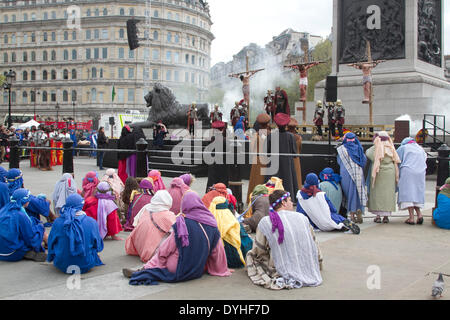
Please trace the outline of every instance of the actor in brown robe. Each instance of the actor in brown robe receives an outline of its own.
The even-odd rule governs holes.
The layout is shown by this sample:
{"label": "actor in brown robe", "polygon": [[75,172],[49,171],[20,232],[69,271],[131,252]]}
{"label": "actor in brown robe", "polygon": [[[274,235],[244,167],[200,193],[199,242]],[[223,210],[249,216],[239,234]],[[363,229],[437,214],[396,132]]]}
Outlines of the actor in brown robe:
{"label": "actor in brown robe", "polygon": [[[250,152],[253,153],[263,153],[263,148],[264,142],[270,131],[269,125],[271,118],[267,113],[263,113],[257,116],[256,121],[259,127],[257,133],[251,137]],[[265,183],[265,178],[260,171],[266,166],[261,163],[261,157],[256,156],[252,156],[252,163],[249,182],[247,194],[247,202],[250,206],[251,200],[251,195],[253,191],[256,186]]]}
{"label": "actor in brown robe", "polygon": [[[296,143],[297,150],[297,154],[301,154],[302,141],[302,137],[301,135],[297,133],[296,129],[298,125],[298,124],[297,120],[291,117],[290,121],[288,125],[288,132],[291,132],[294,136]],[[298,188],[301,189],[303,185],[302,182],[302,174],[301,167],[300,158],[294,158],[294,164],[297,176],[297,180]]]}

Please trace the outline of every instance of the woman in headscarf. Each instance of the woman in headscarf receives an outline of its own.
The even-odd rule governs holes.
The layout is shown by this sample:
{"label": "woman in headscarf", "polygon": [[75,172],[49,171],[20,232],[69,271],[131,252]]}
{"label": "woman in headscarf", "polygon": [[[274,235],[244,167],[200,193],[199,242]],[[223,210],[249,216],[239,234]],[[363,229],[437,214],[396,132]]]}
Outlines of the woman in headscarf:
{"label": "woman in headscarf", "polygon": [[128,238],[126,239],[125,248],[127,254],[132,255],[139,256],[142,262],[148,262],[163,242],[170,234],[171,227],[176,222],[176,215],[169,209],[172,205],[172,198],[167,190],[159,190],[151,200],[151,202],[141,209],[135,221],[137,223],[134,229]]}
{"label": "woman in headscarf", "polygon": [[239,139],[244,140],[248,139],[245,134],[245,123],[244,125],[245,117],[243,116],[242,115],[234,127],[234,133]]}
{"label": "woman in headscarf", "polygon": [[217,222],[209,210],[205,207],[200,198],[195,192],[190,191],[185,194],[182,203],[182,214],[177,217],[176,222],[173,226],[174,231],[169,236],[161,245],[157,253],[148,261],[143,270],[136,271],[128,269],[123,269],[123,272],[126,277],[131,277],[130,285],[154,285],[161,281],[173,283],[201,278],[205,271],[211,275],[220,276],[230,276],[231,272],[227,267],[226,256],[217,225]]}
{"label": "woman in headscarf", "polygon": [[[291,117],[287,127],[287,131],[293,134],[293,135],[295,139],[295,143],[297,148],[296,150],[297,154],[301,154],[302,142],[302,137],[299,133],[298,135],[297,129],[298,123],[296,119]],[[300,158],[297,157],[293,159],[296,173],[297,179],[298,188],[300,189],[303,185],[302,174],[301,167]]]}
{"label": "woman in headscarf", "polygon": [[0,209],[10,202],[9,190],[7,180],[6,176],[7,176],[8,171],[2,167],[0,167]]}
{"label": "woman in headscarf", "polygon": [[110,185],[106,182],[100,182],[97,187],[94,195],[85,199],[85,203],[82,210],[89,216],[95,219],[98,223],[100,236],[103,240],[106,236],[110,236],[114,240],[124,240],[116,235],[123,230],[117,212],[118,207],[115,202],[115,196],[114,196]]}
{"label": "woman in headscarf", "polygon": [[62,208],[60,217],[56,219],[49,235],[48,244],[48,251],[47,262],[53,262],[55,267],[65,273],[71,274],[74,270],[69,267],[73,266],[77,266],[81,274],[88,272],[92,268],[103,264],[98,255],[103,249],[103,241],[99,233],[99,228],[97,222],[92,218],[88,216],[82,210],[85,201],[79,194],[71,194]]}
{"label": "woman in headscarf", "polygon": [[224,243],[225,251],[227,259],[227,264],[229,268],[241,268],[245,266],[245,257],[247,253],[252,247],[253,242],[249,237],[234,215],[229,209],[229,205],[224,197],[214,197],[209,207],[209,210],[216,219],[221,236]]}
{"label": "woman in headscarf", "polygon": [[105,175],[102,177],[101,181],[105,181],[109,183],[111,186],[116,197],[116,200],[119,200],[122,193],[124,189],[124,184],[120,178],[117,174],[115,169],[111,168],[106,170]]}
{"label": "woman in headscarf", "polygon": [[97,172],[91,171],[87,173],[85,177],[82,181],[82,191],[81,196],[85,198],[86,199],[91,196],[92,196],[96,188],[100,181],[99,180],[97,176]]}
{"label": "woman in headscarf", "polygon": [[212,201],[215,197],[221,196],[227,198],[228,196],[227,188],[225,184],[221,183],[216,183],[218,184],[213,185],[207,193],[203,196],[202,201],[208,209]]}
{"label": "woman in headscarf", "polygon": [[389,216],[396,211],[396,186],[399,180],[399,170],[398,166],[401,162],[390,137],[385,130],[375,134],[374,141],[374,145],[366,151],[367,158],[371,160],[372,166],[368,179],[369,183],[369,193],[368,208],[370,212],[376,215],[374,222],[381,223],[381,216],[383,216],[383,223],[389,223]]}
{"label": "woman in headscarf", "polygon": [[135,190],[132,194],[130,198],[130,203],[127,214],[127,220],[124,226],[124,230],[128,232],[133,230],[135,226],[135,220],[137,215],[145,205],[150,203],[152,198],[155,193],[154,189],[153,180],[149,178],[145,178],[139,183],[139,188],[142,192]]}
{"label": "woman in headscarf", "polygon": [[181,203],[184,194],[189,190],[189,186],[185,184],[181,178],[174,178],[171,183],[168,191],[172,198],[172,207],[169,209],[176,214],[180,213]]}
{"label": "woman in headscarf", "polygon": [[[36,196],[29,194],[29,202],[26,207],[26,211],[30,217],[33,217],[39,220],[41,215],[45,217],[48,222],[45,226],[51,226],[51,224],[56,218],[55,214],[50,210],[50,205],[51,201],[46,199],[46,196],[43,194]],[[8,182],[9,194],[12,195],[14,191],[24,187],[23,175],[21,169],[10,169],[8,172],[6,177]]]}
{"label": "woman in headscarf", "polygon": [[249,218],[244,219],[242,223],[244,227],[246,232],[249,233],[256,232],[257,227],[261,219],[269,214],[269,194],[268,188],[264,185],[257,185],[254,189],[251,195],[251,203],[248,211],[252,213],[248,214]]}
{"label": "woman in headscarf", "polygon": [[68,197],[72,194],[77,194],[77,188],[75,180],[71,173],[65,173],[60,180],[56,183],[53,195],[53,202],[54,208],[56,215],[59,215],[61,209],[65,204]]}
{"label": "woman in headscarf", "polygon": [[331,200],[338,213],[341,207],[343,195],[342,192],[342,188],[340,182],[342,179],[340,175],[336,174],[332,168],[326,168],[321,171],[319,177],[322,182],[318,185],[320,190],[326,193],[326,196]]}
{"label": "woman in headscarf", "polygon": [[269,196],[270,208],[270,214],[261,220],[257,229],[252,250],[248,252],[246,257],[247,273],[253,283],[272,290],[291,289],[310,286],[314,287],[322,284],[322,278],[320,273],[322,262],[322,256],[312,228],[308,220],[305,216],[294,211],[293,204],[289,193],[281,190],[276,190]]}
{"label": "woman in headscarf", "polygon": [[41,262],[45,261],[46,255],[42,243],[46,243],[48,238],[43,225],[40,221],[28,215],[25,210],[29,203],[30,199],[30,192],[26,189],[19,188],[12,193],[11,201],[0,210],[0,260],[5,261],[18,261],[24,258]]}
{"label": "woman in headscarf", "polygon": [[319,189],[319,180],[316,174],[311,173],[307,175],[304,186],[297,194],[297,212],[301,213],[306,216],[307,216],[312,226],[316,229],[327,232],[327,231],[340,230],[346,231],[351,230],[354,234],[359,234],[360,230],[358,226],[347,219],[339,215],[333,204],[324,192]]}
{"label": "woman in headscarf", "polygon": [[269,195],[273,193],[276,190],[282,190],[284,191],[283,183],[282,179],[281,179],[277,177],[272,177],[266,182],[265,186],[267,187]]}
{"label": "woman in headscarf", "polygon": [[181,178],[185,184],[185,186],[186,184],[189,188],[195,180],[195,177],[191,174],[189,173],[187,174],[182,175],[178,178]]}
{"label": "woman in headscarf", "polygon": [[[119,139],[118,149],[127,150],[135,150],[136,148],[133,134],[131,128],[126,124],[122,129],[121,135]],[[128,176],[127,164],[128,166],[127,159],[133,155],[133,153],[127,152],[118,152],[118,175],[124,184],[129,175]]]}
{"label": "woman in headscarf", "polygon": [[398,204],[400,210],[409,210],[409,218],[404,222],[414,226],[414,210],[417,214],[417,224],[423,224],[423,217],[421,211],[425,203],[427,155],[421,146],[418,145],[413,138],[405,138],[397,150],[398,155],[401,161],[400,167],[398,189]]}
{"label": "woman in headscarf", "polygon": [[445,182],[445,184],[440,188],[440,192],[437,198],[437,207],[433,213],[433,219],[437,226],[444,229],[450,229],[450,176]]}
{"label": "woman in headscarf", "polygon": [[148,175],[148,178],[150,178],[153,180],[154,192],[158,192],[157,191],[166,189],[165,185],[162,179],[160,171],[156,170],[151,170]]}
{"label": "woman in headscarf", "polygon": [[124,190],[121,195],[121,202],[122,206],[119,210],[124,214],[121,218],[124,225],[125,224],[127,219],[129,218],[128,211],[132,200],[131,197],[134,193],[140,192],[139,184],[136,179],[137,178],[132,177],[128,177],[125,183]]}
{"label": "woman in headscarf", "polygon": [[367,161],[364,151],[359,141],[354,133],[350,132],[344,136],[342,145],[337,148],[338,155],[337,160],[340,167],[341,184],[344,197],[343,201],[343,205],[347,210],[347,215],[350,211],[350,218],[352,222],[363,223],[363,218],[364,208],[367,203],[367,191],[364,178],[364,171],[363,171]]}

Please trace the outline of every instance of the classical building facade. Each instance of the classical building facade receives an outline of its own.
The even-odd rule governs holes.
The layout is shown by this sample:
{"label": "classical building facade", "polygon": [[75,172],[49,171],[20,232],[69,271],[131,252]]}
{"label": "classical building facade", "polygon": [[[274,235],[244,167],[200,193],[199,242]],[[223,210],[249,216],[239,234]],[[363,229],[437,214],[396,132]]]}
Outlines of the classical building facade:
{"label": "classical building facade", "polygon": [[[149,13],[145,1],[93,0],[28,0],[24,1],[1,1],[0,6],[0,73],[4,74],[10,70],[16,71],[16,79],[12,86],[12,113],[36,114],[42,118],[56,117],[55,105],[59,105],[59,118],[75,116],[77,121],[93,119],[101,113],[118,112],[134,109],[146,112],[144,97],[148,90],[144,85],[159,82],[171,88],[175,93],[180,92],[198,101],[204,100],[209,85],[210,55],[211,43],[214,37],[210,30],[212,24],[207,3],[199,0],[151,0]],[[140,39],[147,36],[144,31],[146,15],[151,17],[150,44],[148,48],[142,40],[138,49],[130,51],[128,47],[126,23],[128,19],[135,18],[140,21],[138,25]],[[8,97],[5,91],[0,101],[0,115],[6,114],[8,109]],[[149,73],[145,72],[146,59],[150,60]],[[79,12],[79,29],[77,25],[77,12]],[[113,101],[113,87],[115,93]]]}

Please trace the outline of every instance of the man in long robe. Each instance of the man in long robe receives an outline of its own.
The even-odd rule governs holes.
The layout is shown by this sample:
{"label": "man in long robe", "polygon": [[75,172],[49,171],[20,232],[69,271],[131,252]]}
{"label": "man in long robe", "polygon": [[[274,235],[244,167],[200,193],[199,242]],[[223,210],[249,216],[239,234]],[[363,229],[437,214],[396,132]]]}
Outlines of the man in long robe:
{"label": "man in long robe", "polygon": [[55,267],[65,273],[72,274],[73,271],[72,267],[77,266],[82,274],[87,272],[94,267],[104,265],[97,253],[103,251],[103,241],[99,233],[99,228],[97,222],[92,218],[88,216],[82,210],[84,203],[84,199],[78,194],[69,195],[65,204],[61,209],[61,215],[54,223],[49,235],[48,244],[48,253],[47,262],[53,262]]}
{"label": "man in long robe", "polygon": [[249,206],[249,210],[247,210],[252,212],[242,221],[242,225],[243,225],[246,232],[249,233],[256,232],[257,227],[261,219],[269,214],[269,206],[270,208],[269,199],[269,192],[267,187],[263,184],[255,187],[251,195],[251,202]]}
{"label": "man in long robe", "polygon": [[[293,134],[295,139],[296,147],[296,153],[299,154],[301,153],[302,143],[302,137],[301,135],[297,133],[297,128],[298,124],[297,120],[291,117],[287,127],[289,132]],[[296,172],[297,184],[299,189],[302,187],[303,183],[302,179],[302,175],[300,159],[301,158],[297,157],[293,159]]]}
{"label": "man in long robe", "polygon": [[283,113],[289,116],[290,118],[290,108],[288,98],[286,91],[281,89],[278,85],[276,88],[274,101],[273,108],[273,113],[275,116],[279,113]]}

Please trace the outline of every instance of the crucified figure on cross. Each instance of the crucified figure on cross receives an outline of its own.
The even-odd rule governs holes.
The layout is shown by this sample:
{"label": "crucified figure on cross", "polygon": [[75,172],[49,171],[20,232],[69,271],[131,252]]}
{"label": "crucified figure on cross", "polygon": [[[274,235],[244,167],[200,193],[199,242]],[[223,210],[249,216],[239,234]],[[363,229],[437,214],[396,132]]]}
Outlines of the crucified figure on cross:
{"label": "crucified figure on cross", "polygon": [[244,98],[245,103],[248,107],[250,104],[250,78],[257,73],[264,70],[265,69],[260,69],[256,70],[253,70],[240,73],[232,74],[228,76],[234,78],[238,78],[242,81],[243,85],[242,90]]}
{"label": "crucified figure on cross", "polygon": [[367,104],[371,103],[372,97],[372,76],[371,71],[379,64],[383,62],[385,62],[385,60],[376,60],[378,61],[360,62],[356,63],[348,64],[348,66],[358,69],[362,70],[363,74],[363,78],[364,98],[362,102],[362,103]]}
{"label": "crucified figure on cross", "polygon": [[299,87],[300,91],[300,101],[305,103],[307,94],[308,78],[308,70],[315,66],[325,62],[317,61],[319,62],[311,62],[296,64],[285,66],[286,68],[290,68],[294,70],[298,70],[300,73]]}

